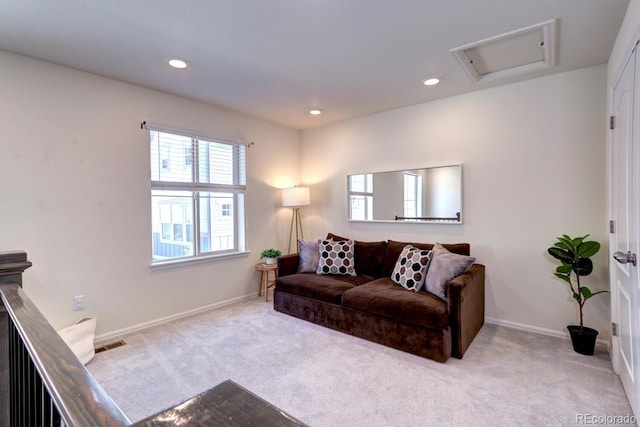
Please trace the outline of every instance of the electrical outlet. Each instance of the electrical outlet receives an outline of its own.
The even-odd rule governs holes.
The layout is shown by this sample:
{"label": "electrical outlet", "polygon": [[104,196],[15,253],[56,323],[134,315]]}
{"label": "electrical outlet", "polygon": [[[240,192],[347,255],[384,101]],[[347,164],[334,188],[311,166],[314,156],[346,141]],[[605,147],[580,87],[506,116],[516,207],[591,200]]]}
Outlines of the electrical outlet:
{"label": "electrical outlet", "polygon": [[84,310],[86,307],[86,303],[84,294],[79,296],[75,296],[73,299],[73,310],[76,311]]}

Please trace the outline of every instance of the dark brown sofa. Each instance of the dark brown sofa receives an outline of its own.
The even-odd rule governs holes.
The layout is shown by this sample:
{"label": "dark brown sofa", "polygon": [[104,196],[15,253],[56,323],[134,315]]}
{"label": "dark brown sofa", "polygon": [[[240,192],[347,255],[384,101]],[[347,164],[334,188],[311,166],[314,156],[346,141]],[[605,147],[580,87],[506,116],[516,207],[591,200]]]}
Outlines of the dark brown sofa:
{"label": "dark brown sofa", "polygon": [[[484,323],[484,265],[474,264],[464,273],[451,280],[447,287],[448,301],[443,300],[424,290],[416,292],[409,291],[394,283],[390,277],[399,255],[407,243],[389,240],[377,242],[355,242],[353,251],[356,276],[329,275],[318,275],[314,273],[298,273],[299,254],[286,255],[278,258],[278,278],[275,283],[274,298],[274,308],[279,311],[336,330],[444,363],[451,355],[461,358]],[[449,251],[462,255],[470,255],[470,244],[443,244]],[[432,244],[410,243],[421,249],[432,249]]]}

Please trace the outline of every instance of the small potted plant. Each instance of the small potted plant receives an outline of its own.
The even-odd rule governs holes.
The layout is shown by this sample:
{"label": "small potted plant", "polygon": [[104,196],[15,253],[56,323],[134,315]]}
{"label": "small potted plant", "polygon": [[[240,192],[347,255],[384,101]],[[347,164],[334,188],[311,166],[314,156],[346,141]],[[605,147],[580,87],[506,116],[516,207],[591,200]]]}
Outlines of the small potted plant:
{"label": "small potted plant", "polygon": [[281,255],[281,251],[273,248],[269,248],[262,251],[261,256],[261,258],[264,258],[266,264],[275,264],[276,262],[276,258]]}
{"label": "small potted plant", "polygon": [[589,275],[593,270],[593,263],[590,258],[600,250],[600,243],[593,241],[584,241],[589,235],[573,238],[563,233],[561,237],[557,237],[553,247],[548,248],[548,253],[562,263],[555,269],[555,276],[567,283],[573,298],[577,303],[579,308],[579,325],[567,325],[571,337],[574,350],[580,354],[593,355],[598,331],[584,326],[583,321],[583,308],[587,300],[594,296],[608,291],[593,292],[587,287],[581,284],[580,278]]}

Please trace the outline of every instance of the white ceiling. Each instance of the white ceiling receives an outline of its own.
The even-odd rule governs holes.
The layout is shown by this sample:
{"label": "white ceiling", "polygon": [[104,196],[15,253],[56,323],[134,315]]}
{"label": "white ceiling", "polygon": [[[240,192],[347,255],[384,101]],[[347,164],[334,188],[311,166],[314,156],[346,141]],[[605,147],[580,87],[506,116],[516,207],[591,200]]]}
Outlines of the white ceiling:
{"label": "white ceiling", "polygon": [[[298,129],[304,129],[345,119],[433,100],[510,82],[607,62],[629,0],[163,0],[0,0],[0,49],[160,90],[224,107]],[[448,50],[551,19],[557,19],[557,66],[552,69],[491,84],[475,84]],[[165,64],[173,56],[186,58],[190,63],[188,70],[175,70]],[[431,75],[444,79],[437,87],[425,87],[420,82]],[[322,116],[309,116],[310,106],[324,109]]]}

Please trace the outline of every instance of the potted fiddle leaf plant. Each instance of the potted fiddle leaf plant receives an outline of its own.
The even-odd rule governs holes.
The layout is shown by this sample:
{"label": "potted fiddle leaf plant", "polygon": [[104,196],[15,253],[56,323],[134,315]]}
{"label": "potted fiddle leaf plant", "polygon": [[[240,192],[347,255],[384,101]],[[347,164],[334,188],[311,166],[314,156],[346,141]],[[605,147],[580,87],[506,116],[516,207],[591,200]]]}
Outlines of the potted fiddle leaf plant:
{"label": "potted fiddle leaf plant", "polygon": [[277,249],[271,248],[262,251],[261,256],[261,258],[264,258],[266,264],[275,264],[277,260],[275,259],[279,256],[281,256],[281,251]]}
{"label": "potted fiddle leaf plant", "polygon": [[556,239],[555,245],[547,249],[551,256],[560,261],[560,265],[555,270],[555,276],[564,281],[568,286],[573,298],[577,302],[579,310],[579,325],[572,325],[566,326],[570,333],[574,350],[580,354],[593,355],[598,331],[583,325],[583,309],[586,301],[594,296],[608,291],[593,292],[581,283],[580,278],[591,274],[593,270],[593,264],[591,257],[599,251],[600,247],[599,242],[586,240],[589,235],[573,238],[564,234]]}

